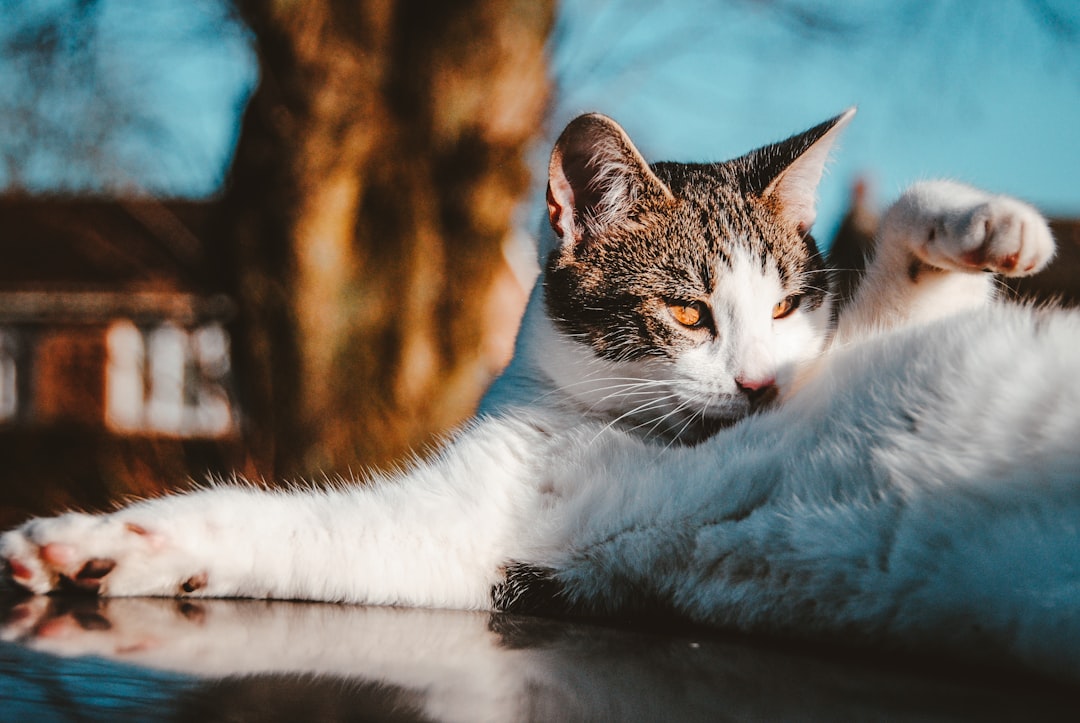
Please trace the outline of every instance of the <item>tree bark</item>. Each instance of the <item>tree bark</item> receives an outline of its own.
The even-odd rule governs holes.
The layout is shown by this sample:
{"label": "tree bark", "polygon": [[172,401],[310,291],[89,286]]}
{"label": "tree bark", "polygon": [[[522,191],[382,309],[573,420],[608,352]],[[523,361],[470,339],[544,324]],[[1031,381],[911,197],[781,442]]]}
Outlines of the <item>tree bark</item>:
{"label": "tree bark", "polygon": [[231,261],[223,268],[241,309],[233,334],[237,384],[253,471],[269,479],[387,465],[469,415],[498,362],[485,351],[491,329],[497,290],[506,283],[503,249],[516,205],[529,185],[525,151],[542,126],[548,94],[544,43],[554,15],[551,0],[450,0],[320,0],[238,3],[256,38],[263,77],[245,115],[231,177],[221,206],[220,239]]}

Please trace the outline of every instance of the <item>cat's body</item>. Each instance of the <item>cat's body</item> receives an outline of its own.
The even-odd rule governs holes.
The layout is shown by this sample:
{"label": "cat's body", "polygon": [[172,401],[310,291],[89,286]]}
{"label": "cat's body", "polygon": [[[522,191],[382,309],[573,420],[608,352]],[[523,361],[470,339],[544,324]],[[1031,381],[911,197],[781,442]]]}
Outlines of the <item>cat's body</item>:
{"label": "cat's body", "polygon": [[233,485],[141,502],[106,516],[69,515],[30,522],[0,539],[14,581],[39,594],[68,584],[109,595],[249,596],[424,606],[602,614],[661,611],[711,625],[959,652],[1015,661],[1065,677],[1080,678],[1080,386],[1080,318],[1072,314],[992,305],[993,278],[977,269],[1030,274],[1053,254],[1053,243],[1042,217],[1021,203],[942,181],[915,186],[887,214],[877,252],[854,300],[832,331],[824,268],[809,236],[815,188],[830,145],[850,113],[727,165],[645,164],[621,129],[600,116],[582,116],[565,131],[552,157],[548,210],[558,241],[528,307],[512,365],[486,396],[479,415],[435,456],[394,477],[327,491],[266,492]]}

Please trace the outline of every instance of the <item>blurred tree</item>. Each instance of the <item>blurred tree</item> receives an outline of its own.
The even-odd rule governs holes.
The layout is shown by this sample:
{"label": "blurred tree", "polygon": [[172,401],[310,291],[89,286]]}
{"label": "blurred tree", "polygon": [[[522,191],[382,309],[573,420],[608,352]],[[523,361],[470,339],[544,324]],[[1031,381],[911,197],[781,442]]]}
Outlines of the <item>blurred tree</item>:
{"label": "blurred tree", "polygon": [[229,184],[221,208],[220,239],[233,251],[231,273],[241,313],[234,335],[234,357],[254,467],[260,474],[278,477],[390,463],[469,415],[494,371],[482,348],[504,302],[497,296],[506,273],[502,247],[511,229],[513,209],[530,182],[524,150],[542,126],[547,100],[545,40],[553,18],[553,2],[529,0],[317,0],[271,3],[241,0],[237,8],[256,36],[262,80],[246,111]]}
{"label": "blurred tree", "polygon": [[[248,97],[237,49],[254,40],[262,79],[244,115],[233,165],[211,222],[204,225],[198,262],[180,264],[197,289],[231,292],[240,311],[233,331],[234,379],[241,399],[249,473],[270,479],[389,464],[469,415],[508,350],[526,292],[509,274],[503,252],[517,204],[530,183],[525,148],[541,131],[549,98],[545,44],[554,13],[552,0],[310,0],[169,2],[147,6],[109,0],[62,0],[42,5],[0,0],[0,120],[11,132],[0,141],[0,186],[10,195],[71,193],[124,196],[207,194],[207,181],[169,184],[185,152],[192,166],[211,165],[177,127],[197,125],[202,115],[177,112],[192,103],[180,88],[186,82],[227,95],[205,105],[239,103]],[[163,437],[115,441],[104,430],[65,430],[60,442],[37,429],[5,429],[4,450],[18,450],[22,463],[0,477],[0,527],[27,513],[74,505],[99,506],[122,494],[143,493],[235,467],[232,448],[211,466],[184,441]],[[214,64],[233,81],[216,86],[204,77]],[[161,237],[162,249],[184,261],[173,239]],[[232,52],[205,52],[215,42]],[[217,187],[220,169],[204,175]],[[185,72],[164,79],[177,63]],[[58,468],[62,457],[79,471]]]}

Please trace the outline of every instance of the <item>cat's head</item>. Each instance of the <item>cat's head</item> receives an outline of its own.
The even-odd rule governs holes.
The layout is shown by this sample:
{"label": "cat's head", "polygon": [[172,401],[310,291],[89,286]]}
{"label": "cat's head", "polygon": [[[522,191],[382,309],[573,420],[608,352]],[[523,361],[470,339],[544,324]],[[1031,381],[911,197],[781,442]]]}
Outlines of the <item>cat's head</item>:
{"label": "cat's head", "polygon": [[815,216],[816,188],[835,137],[855,112],[851,110],[804,133],[727,162],[711,164],[646,163],[621,127],[609,118],[591,113],[570,122],[555,146],[549,167],[548,214],[557,242],[546,263],[543,281],[546,307],[558,340],[541,364],[554,381],[585,410],[647,435],[694,442],[766,405],[776,394],[778,380],[793,363],[819,354],[830,322],[826,269],[809,231]]}

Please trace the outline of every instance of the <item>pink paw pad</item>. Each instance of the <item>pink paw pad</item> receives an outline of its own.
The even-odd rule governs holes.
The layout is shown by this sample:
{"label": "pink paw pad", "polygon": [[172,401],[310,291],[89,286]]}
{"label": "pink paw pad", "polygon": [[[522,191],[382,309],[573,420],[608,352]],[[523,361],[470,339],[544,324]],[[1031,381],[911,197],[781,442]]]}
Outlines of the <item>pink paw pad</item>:
{"label": "pink paw pad", "polygon": [[25,581],[30,579],[33,574],[31,570],[14,558],[6,560],[12,579]]}
{"label": "pink paw pad", "polygon": [[51,566],[61,568],[69,566],[76,556],[76,552],[73,546],[60,543],[49,543],[42,547],[39,554],[42,560]]}

